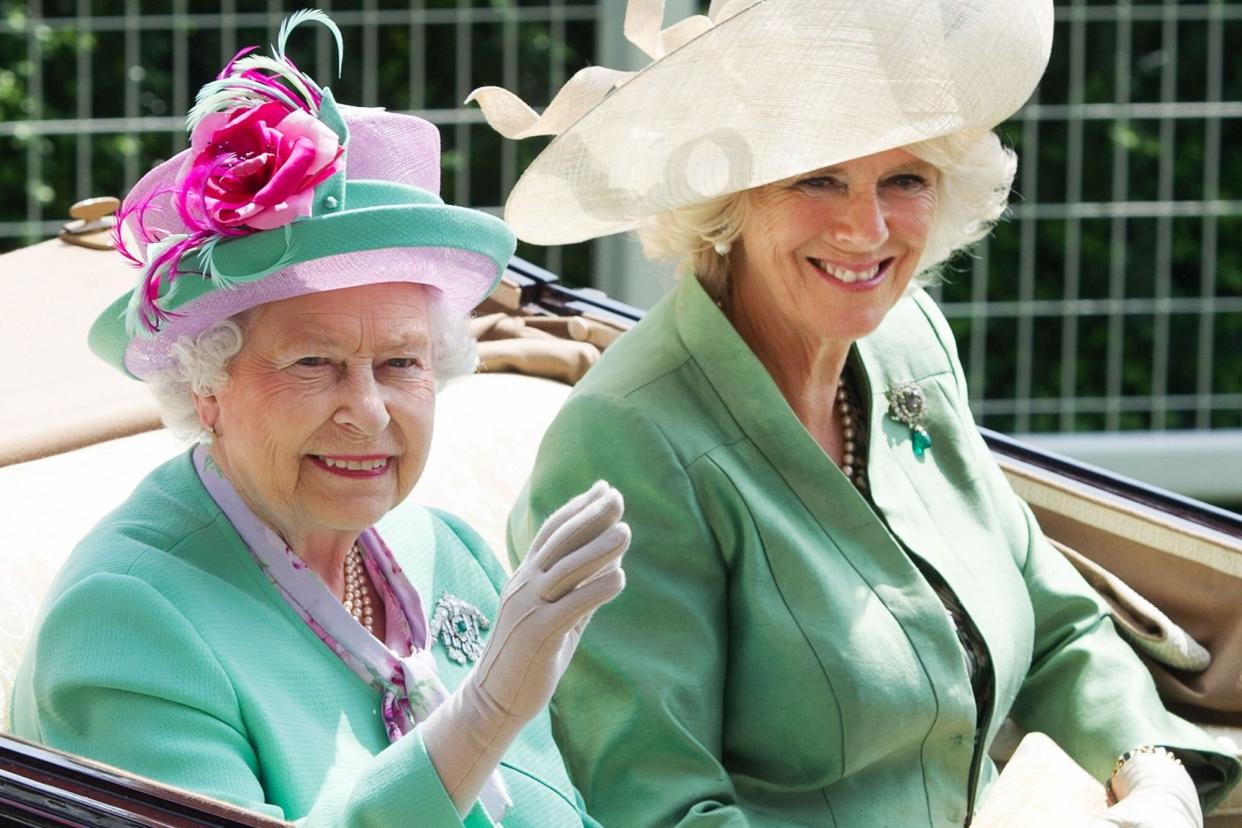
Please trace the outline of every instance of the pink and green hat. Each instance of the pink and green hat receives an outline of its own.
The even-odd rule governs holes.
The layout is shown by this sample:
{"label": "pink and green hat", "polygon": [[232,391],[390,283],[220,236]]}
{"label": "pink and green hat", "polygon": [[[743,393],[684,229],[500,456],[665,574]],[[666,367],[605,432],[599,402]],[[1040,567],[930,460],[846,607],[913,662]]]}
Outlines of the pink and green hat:
{"label": "pink and green hat", "polygon": [[466,314],[493,290],[515,249],[514,235],[499,218],[477,210],[446,205],[439,196],[440,172],[439,133],[433,124],[415,116],[336,104],[330,91],[299,71],[283,53],[290,30],[305,21],[325,24],[342,44],[338,28],[321,12],[301,12],[284,21],[272,58],[243,51],[200,93],[188,120],[192,146],[148,172],[127,196],[117,219],[116,246],[141,272],[136,288],[113,302],[92,324],[88,344],[99,357],[139,380],[171,364],[170,347],[181,337],[195,335],[223,319],[261,304],[310,293],[385,282],[406,282],[433,287],[452,311]]}

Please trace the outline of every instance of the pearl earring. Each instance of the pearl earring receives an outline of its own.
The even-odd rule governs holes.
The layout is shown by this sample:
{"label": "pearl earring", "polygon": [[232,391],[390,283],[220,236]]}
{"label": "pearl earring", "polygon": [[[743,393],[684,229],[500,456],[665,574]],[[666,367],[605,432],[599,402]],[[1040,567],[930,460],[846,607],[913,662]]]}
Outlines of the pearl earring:
{"label": "pearl earring", "polygon": [[731,251],[732,247],[731,243],[722,241],[714,244],[714,249],[717,254],[722,257],[728,255]]}
{"label": "pearl earring", "polygon": [[215,433],[213,426],[205,426],[205,433],[200,438],[200,443],[206,446],[210,446],[214,443]]}

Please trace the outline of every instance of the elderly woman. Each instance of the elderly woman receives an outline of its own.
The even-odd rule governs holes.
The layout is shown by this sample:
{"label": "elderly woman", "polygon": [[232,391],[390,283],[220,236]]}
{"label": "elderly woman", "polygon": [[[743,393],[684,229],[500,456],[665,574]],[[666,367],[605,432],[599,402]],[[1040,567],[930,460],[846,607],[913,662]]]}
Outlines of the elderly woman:
{"label": "elderly woman", "polygon": [[648,251],[682,257],[690,274],[602,359],[575,390],[546,436],[527,490],[510,517],[511,552],[519,559],[540,523],[565,497],[601,475],[623,491],[634,536],[624,595],[597,613],[553,702],[554,728],[571,773],[594,815],[608,825],[948,826],[969,823],[996,772],[987,751],[1005,717],[1050,735],[1120,801],[1101,818],[1106,825],[1189,826],[1237,780],[1239,769],[1205,734],[1163,709],[1150,677],[1087,585],[1043,537],[1031,514],[1007,485],[974,425],[950,328],[922,286],[953,251],[982,236],[1004,210],[1016,161],[990,130],[1030,96],[1049,55],[1053,14],[1051,0],[773,0],[712,3],[711,13],[660,30],[661,3],[631,0],[625,32],[656,61],[633,75],[588,69],[539,116],[500,89],[475,92],[493,125],[508,136],[560,133],[518,181],[505,217],[528,242],[568,242],[636,226]]}
{"label": "elderly woman", "polygon": [[434,127],[419,118],[341,107],[282,56],[283,31],[276,60],[241,56],[199,95],[190,150],[147,174],[123,207],[124,247],[144,268],[139,287],[101,314],[90,335],[96,353],[156,389],[172,427],[200,434],[198,447],[158,468],[77,547],[52,589],[15,689],[13,732],[150,777],[308,825],[596,826],[583,810],[551,738],[545,706],[591,612],[622,588],[619,559],[628,541],[617,493],[600,483],[555,513],[502,594],[503,572],[478,535],[450,515],[410,505],[384,518],[411,490],[423,469],[431,439],[436,383],[474,366],[463,315],[488,293],[513,250],[513,237],[497,218],[443,204],[438,197],[438,140]]}

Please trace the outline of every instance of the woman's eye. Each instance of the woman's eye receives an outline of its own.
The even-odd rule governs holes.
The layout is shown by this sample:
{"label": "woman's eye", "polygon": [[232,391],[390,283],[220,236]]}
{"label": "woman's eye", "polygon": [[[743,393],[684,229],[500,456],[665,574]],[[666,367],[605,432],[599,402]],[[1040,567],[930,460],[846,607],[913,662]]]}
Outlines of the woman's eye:
{"label": "woman's eye", "polygon": [[398,369],[410,369],[420,367],[421,363],[417,358],[409,357],[388,359],[385,363],[388,367]]}
{"label": "woman's eye", "polygon": [[911,173],[898,175],[888,179],[887,184],[894,189],[900,192],[907,193],[917,193],[923,191],[928,185],[928,180],[920,175]]}
{"label": "woman's eye", "polygon": [[844,185],[837,179],[830,176],[816,176],[809,178],[803,179],[798,182],[798,186],[804,189],[812,191],[829,191],[842,189]]}
{"label": "woman's eye", "polygon": [[321,367],[330,363],[326,358],[321,357],[307,356],[297,360],[296,365],[304,367]]}

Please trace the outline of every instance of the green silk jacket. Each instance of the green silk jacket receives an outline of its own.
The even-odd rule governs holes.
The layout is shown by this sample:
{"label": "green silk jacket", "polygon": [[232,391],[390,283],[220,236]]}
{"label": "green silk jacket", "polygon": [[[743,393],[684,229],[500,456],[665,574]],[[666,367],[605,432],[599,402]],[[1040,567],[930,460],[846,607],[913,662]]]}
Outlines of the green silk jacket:
{"label": "green silk jacket", "polygon": [[[597,612],[553,701],[554,732],[573,778],[593,815],[607,826],[961,826],[996,773],[984,750],[1007,714],[1027,729],[1046,732],[1097,778],[1105,779],[1119,753],[1152,742],[1181,750],[1211,804],[1235,782],[1240,768],[1203,732],[1164,710],[1145,667],[1117,634],[1098,597],[1042,536],[1028,509],[1010,489],[973,423],[951,332],[933,302],[922,291],[899,302],[874,334],[857,343],[851,358],[869,414],[868,466],[874,511],[804,429],[763,367],[693,278],[689,278],[611,348],[577,387],[542,442],[533,474],[510,518],[510,549],[525,549],[541,521],[569,496],[602,477],[622,491],[634,539],[624,563],[628,584],[620,597]],[[978,710],[951,617],[909,555],[917,555],[944,578],[982,634],[994,669],[995,691],[990,709]],[[926,428],[935,442],[921,459],[912,450],[910,429],[886,416],[885,390],[900,381],[916,381],[926,398]],[[979,718],[986,725],[983,745],[974,746]]]}
{"label": "green silk jacket", "polygon": [[[282,598],[200,482],[188,452],[159,467],[76,548],[47,597],[39,627],[18,676],[11,711],[14,734],[168,783],[309,826],[492,826],[479,805],[460,820],[426,752],[418,728],[390,746],[380,715],[380,694],[351,671]],[[494,621],[504,573],[480,537],[457,519],[406,502],[377,526],[430,613],[444,590],[471,603]],[[598,825],[583,813],[553,740],[546,711],[529,724],[506,754],[500,769],[513,802],[504,819],[505,828]],[[433,645],[439,677],[451,691],[469,669],[448,659],[442,644]]]}

